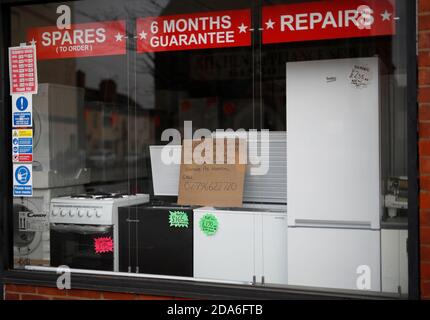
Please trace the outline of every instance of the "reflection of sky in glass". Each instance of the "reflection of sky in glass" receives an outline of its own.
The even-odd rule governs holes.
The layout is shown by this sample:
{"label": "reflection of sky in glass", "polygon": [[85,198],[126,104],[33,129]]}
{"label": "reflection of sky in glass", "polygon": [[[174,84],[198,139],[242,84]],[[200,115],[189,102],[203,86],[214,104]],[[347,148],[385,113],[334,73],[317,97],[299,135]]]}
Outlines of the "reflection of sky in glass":
{"label": "reflection of sky in glass", "polygon": [[[125,95],[130,94],[131,99],[136,100],[143,108],[148,109],[154,108],[155,99],[153,69],[154,69],[153,54],[140,54],[136,55],[134,49],[129,47],[127,55],[124,59],[128,59],[127,64],[131,66],[130,70],[136,71],[136,75],[131,74],[127,80],[128,73],[123,63],[118,64],[112,63],[112,57],[100,57],[88,59],[76,59],[76,70],[82,70],[85,74],[87,87],[97,89],[102,80],[110,79],[114,80],[117,86],[117,93]],[[72,21],[88,22],[99,21],[109,21],[123,19],[130,21],[134,18],[149,16],[159,16],[170,0],[158,0],[156,1],[126,1],[122,2],[112,1],[99,1],[81,1],[71,4],[72,12]],[[134,29],[128,31],[134,32]],[[136,68],[132,67],[136,64]]]}

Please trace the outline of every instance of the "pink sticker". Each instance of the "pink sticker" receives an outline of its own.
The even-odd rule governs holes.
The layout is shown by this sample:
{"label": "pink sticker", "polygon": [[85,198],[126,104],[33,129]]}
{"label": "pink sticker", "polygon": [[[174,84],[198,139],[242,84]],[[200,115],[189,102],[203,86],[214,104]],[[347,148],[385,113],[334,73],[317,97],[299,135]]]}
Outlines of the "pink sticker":
{"label": "pink sticker", "polygon": [[114,252],[113,251],[113,239],[110,237],[102,237],[98,238],[95,238],[94,241],[95,251],[97,254],[102,253]]}

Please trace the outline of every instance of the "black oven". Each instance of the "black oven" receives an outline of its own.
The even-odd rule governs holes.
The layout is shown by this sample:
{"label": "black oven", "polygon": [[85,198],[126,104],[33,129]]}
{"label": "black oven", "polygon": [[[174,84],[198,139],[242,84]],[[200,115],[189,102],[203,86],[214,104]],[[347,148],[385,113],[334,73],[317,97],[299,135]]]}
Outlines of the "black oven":
{"label": "black oven", "polygon": [[96,270],[113,271],[114,267],[114,251],[113,240],[114,238],[112,225],[87,225],[65,224],[50,224],[50,244],[51,266],[55,267],[63,265],[71,268]]}

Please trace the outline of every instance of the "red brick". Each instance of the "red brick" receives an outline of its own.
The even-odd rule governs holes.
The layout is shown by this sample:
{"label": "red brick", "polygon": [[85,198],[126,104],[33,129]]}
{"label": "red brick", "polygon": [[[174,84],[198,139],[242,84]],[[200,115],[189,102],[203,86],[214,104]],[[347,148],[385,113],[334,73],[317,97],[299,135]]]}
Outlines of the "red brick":
{"label": "red brick", "polygon": [[419,162],[420,169],[420,173],[423,174],[430,174],[430,159],[428,158],[426,158],[420,157],[420,164]]}
{"label": "red brick", "polygon": [[160,296],[144,295],[137,295],[136,298],[138,300],[172,300],[175,298],[171,297]]}
{"label": "red brick", "polygon": [[49,297],[39,295],[31,294],[22,294],[21,296],[21,300],[50,300]]}
{"label": "red brick", "polygon": [[423,209],[430,209],[430,193],[422,192],[420,194],[420,208]]}
{"label": "red brick", "polygon": [[420,156],[429,156],[430,154],[430,140],[424,139],[420,139],[419,144],[419,152]]}
{"label": "red brick", "polygon": [[430,245],[422,245],[420,248],[420,257],[421,261],[426,262],[430,262]]}
{"label": "red brick", "polygon": [[418,26],[420,31],[426,30],[430,30],[430,16],[428,15],[424,15],[426,16],[420,16],[419,19]]}
{"label": "red brick", "polygon": [[424,87],[425,86],[429,86],[430,84],[430,69],[420,69],[418,75],[419,75],[419,79],[418,83],[420,88]]}
{"label": "red brick", "polygon": [[430,228],[430,211],[428,210],[420,210],[420,225],[423,226],[429,226]]}
{"label": "red brick", "polygon": [[430,105],[428,104],[421,104],[419,108],[419,117],[420,121],[429,121],[430,119]]}
{"label": "red brick", "polygon": [[[420,123],[419,126],[419,136],[423,138],[430,138],[430,123]],[[429,74],[430,76],[430,71]]]}
{"label": "red brick", "polygon": [[85,290],[70,289],[72,290],[67,290],[67,296],[84,298],[87,299],[101,299],[101,292]]}
{"label": "red brick", "polygon": [[421,281],[421,293],[422,297],[426,299],[430,299],[430,282],[427,282]]}
{"label": "red brick", "polygon": [[420,229],[420,243],[423,245],[430,245],[430,227],[425,227],[421,226]]}
{"label": "red brick", "polygon": [[419,13],[429,12],[430,10],[430,2],[427,0],[419,0],[419,4],[418,7]]}
{"label": "red brick", "polygon": [[[430,101],[430,88],[421,88],[420,87],[418,97],[419,95],[418,101],[421,103],[429,103]],[[430,120],[427,118],[428,119],[423,119],[419,118],[422,120]]]}
{"label": "red brick", "polygon": [[5,300],[20,300],[20,298],[19,294],[11,293],[5,293]]}
{"label": "red brick", "polygon": [[6,287],[6,292],[25,293],[36,293],[36,287],[34,286],[21,285],[7,284]]}
{"label": "red brick", "polygon": [[107,292],[103,292],[103,299],[114,300],[134,300],[136,296],[134,294],[128,293],[123,293]]}
{"label": "red brick", "polygon": [[[430,65],[430,51],[423,51],[419,52],[419,67],[429,67]],[[430,20],[430,15],[428,18],[429,22]],[[421,74],[421,69],[420,72]]]}
{"label": "red brick", "polygon": [[48,287],[38,287],[37,289],[37,293],[39,294],[53,296],[65,296],[66,294],[66,290],[60,290],[56,288]]}
{"label": "red brick", "polygon": [[418,46],[420,50],[430,49],[430,33],[426,32],[425,33],[421,32],[419,33],[418,42],[419,40]]}

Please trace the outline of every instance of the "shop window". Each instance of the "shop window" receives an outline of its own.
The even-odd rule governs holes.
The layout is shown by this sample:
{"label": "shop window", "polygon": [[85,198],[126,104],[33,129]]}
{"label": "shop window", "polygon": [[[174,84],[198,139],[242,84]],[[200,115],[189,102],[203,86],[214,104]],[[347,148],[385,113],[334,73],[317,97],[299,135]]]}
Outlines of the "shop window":
{"label": "shop window", "polygon": [[[180,0],[128,1],[74,1],[66,4],[71,8],[71,29],[57,28],[57,3],[12,6],[11,12],[11,47],[26,42],[36,45],[38,74],[38,93],[33,95],[34,135],[31,196],[13,197],[14,268],[36,270],[64,266],[91,271],[114,271],[123,277],[130,273],[168,278],[174,276],[249,285],[256,284],[313,287],[327,289],[367,291],[408,295],[408,278],[406,244],[408,236],[407,103],[406,0],[333,2],[329,1],[238,1]],[[177,204],[180,166],[168,166],[156,160],[157,153],[167,142],[161,136],[166,129],[176,129],[184,136],[189,121],[194,129],[260,131],[255,144],[260,154],[266,152],[267,169],[264,175],[253,175],[247,165],[240,207],[198,206],[190,203]],[[263,141],[262,130],[269,130],[269,141]],[[248,136],[249,151],[255,141]]]}

